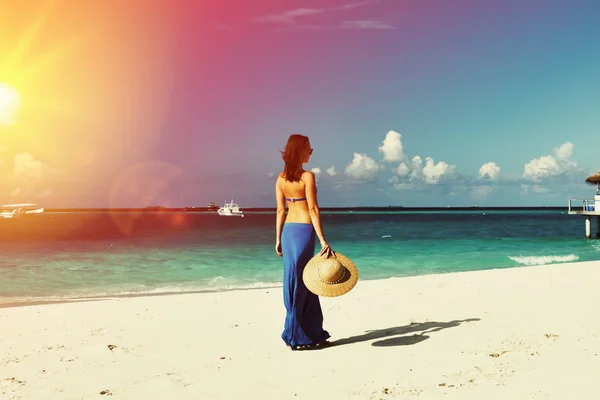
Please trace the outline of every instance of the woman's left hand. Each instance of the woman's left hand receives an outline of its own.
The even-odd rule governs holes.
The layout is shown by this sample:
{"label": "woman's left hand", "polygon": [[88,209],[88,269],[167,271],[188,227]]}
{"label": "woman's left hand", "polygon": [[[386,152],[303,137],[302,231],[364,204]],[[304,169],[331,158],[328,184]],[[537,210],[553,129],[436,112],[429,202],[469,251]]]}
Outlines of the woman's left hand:
{"label": "woman's left hand", "polygon": [[280,242],[278,241],[277,240],[275,248],[276,252],[278,255],[278,256],[282,257],[282,247]]}
{"label": "woman's left hand", "polygon": [[335,254],[329,245],[325,242],[325,243],[321,245],[323,246],[319,254],[321,256],[325,255],[326,258],[328,258],[332,255],[336,255]]}

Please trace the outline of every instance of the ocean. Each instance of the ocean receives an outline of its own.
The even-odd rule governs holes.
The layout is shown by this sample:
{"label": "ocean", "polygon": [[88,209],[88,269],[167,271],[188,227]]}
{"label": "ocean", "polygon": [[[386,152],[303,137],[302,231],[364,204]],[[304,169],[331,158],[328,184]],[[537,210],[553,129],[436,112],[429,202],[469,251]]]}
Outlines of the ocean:
{"label": "ocean", "polygon": [[[95,213],[74,212],[70,213],[46,213],[35,217],[0,221],[0,303],[48,301],[96,297],[208,291],[279,286],[282,279],[282,262],[275,252],[275,214],[271,212],[248,212],[244,217],[223,217],[215,213],[141,212]],[[352,259],[359,269],[361,280],[479,270],[508,268],[600,259],[600,240],[586,240],[583,217],[569,215],[564,211],[474,211],[414,212],[321,212],[325,235],[331,247]]]}

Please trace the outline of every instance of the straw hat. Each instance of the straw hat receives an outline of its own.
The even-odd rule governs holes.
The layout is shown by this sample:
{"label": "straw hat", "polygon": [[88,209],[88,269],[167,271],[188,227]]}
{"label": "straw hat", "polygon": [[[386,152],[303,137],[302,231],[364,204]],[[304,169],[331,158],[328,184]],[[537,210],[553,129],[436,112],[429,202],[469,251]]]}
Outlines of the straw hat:
{"label": "straw hat", "polygon": [[359,276],[357,268],[353,262],[341,253],[334,252],[329,256],[317,254],[306,265],[303,272],[303,280],[307,288],[313,293],[320,296],[330,297],[334,297],[342,295],[350,291],[357,283]]}

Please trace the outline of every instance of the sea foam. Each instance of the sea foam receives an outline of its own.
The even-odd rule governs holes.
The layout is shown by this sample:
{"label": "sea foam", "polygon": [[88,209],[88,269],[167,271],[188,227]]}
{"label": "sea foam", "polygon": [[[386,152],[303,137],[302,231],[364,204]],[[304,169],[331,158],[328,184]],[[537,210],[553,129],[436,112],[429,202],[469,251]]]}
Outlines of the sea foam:
{"label": "sea foam", "polygon": [[574,254],[567,255],[540,256],[509,256],[509,259],[519,264],[529,266],[542,265],[554,263],[574,262],[578,260],[580,257]]}

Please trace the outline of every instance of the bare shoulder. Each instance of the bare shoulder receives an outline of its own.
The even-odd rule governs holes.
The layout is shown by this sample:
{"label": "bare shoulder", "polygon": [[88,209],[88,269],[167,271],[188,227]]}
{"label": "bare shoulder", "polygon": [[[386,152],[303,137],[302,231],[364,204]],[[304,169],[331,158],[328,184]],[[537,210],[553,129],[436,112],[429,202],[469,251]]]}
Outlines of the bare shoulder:
{"label": "bare shoulder", "polygon": [[289,184],[283,172],[281,172],[280,174],[279,172],[276,182],[276,187],[280,189],[279,190],[285,191]]}
{"label": "bare shoulder", "polygon": [[306,182],[314,181],[314,173],[311,171],[304,171],[302,175],[302,179]]}

